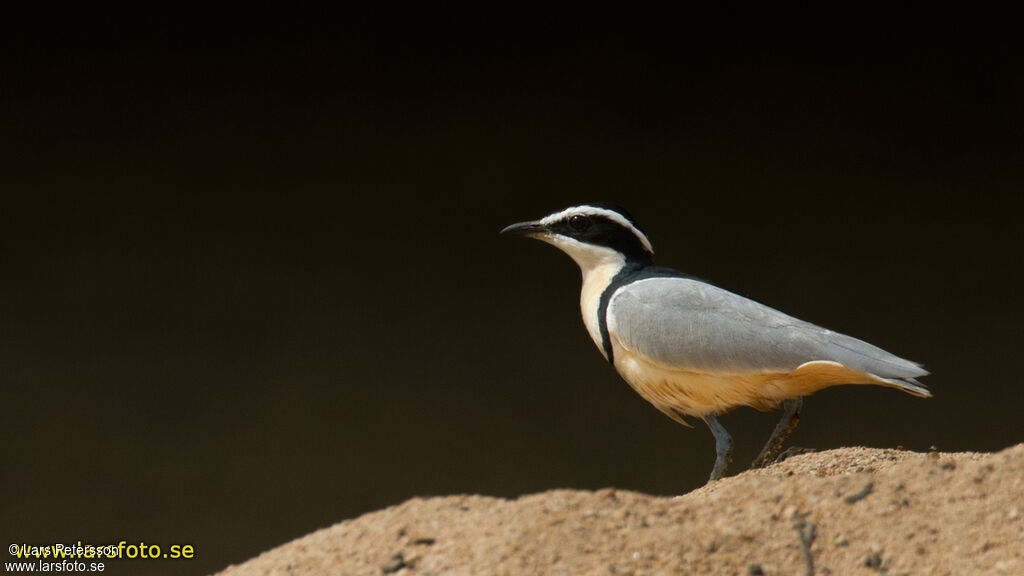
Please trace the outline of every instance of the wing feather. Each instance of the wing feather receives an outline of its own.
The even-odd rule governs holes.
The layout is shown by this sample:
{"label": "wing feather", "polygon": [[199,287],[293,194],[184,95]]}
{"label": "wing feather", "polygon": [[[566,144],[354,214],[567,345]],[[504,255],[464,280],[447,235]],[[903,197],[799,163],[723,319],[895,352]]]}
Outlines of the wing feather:
{"label": "wing feather", "polygon": [[622,287],[611,297],[607,313],[608,323],[621,345],[658,363],[677,368],[711,372],[790,371],[807,362],[832,361],[851,369],[920,386],[913,378],[928,374],[919,364],[903,359],[869,343],[794,318],[774,309],[707,283],[689,278],[646,278]]}

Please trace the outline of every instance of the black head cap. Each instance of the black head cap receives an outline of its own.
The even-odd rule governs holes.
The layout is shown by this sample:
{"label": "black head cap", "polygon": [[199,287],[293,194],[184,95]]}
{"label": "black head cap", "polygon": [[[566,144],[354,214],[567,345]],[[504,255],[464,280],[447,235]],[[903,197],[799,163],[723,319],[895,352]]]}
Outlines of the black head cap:
{"label": "black head cap", "polygon": [[627,261],[647,263],[652,262],[653,250],[646,235],[629,212],[623,208],[615,205],[603,203],[591,203],[572,207],[552,214],[538,221],[511,226],[505,231],[515,231],[529,235],[542,237],[546,235],[560,236],[572,239],[585,244],[610,248],[622,254]]}

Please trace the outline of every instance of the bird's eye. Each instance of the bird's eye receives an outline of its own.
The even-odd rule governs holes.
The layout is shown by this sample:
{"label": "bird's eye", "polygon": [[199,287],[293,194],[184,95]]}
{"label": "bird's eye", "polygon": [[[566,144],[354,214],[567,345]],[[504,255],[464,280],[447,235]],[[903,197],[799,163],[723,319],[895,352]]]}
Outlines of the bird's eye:
{"label": "bird's eye", "polygon": [[579,214],[577,214],[570,217],[568,221],[570,227],[577,232],[583,232],[592,225],[590,219],[586,216]]}

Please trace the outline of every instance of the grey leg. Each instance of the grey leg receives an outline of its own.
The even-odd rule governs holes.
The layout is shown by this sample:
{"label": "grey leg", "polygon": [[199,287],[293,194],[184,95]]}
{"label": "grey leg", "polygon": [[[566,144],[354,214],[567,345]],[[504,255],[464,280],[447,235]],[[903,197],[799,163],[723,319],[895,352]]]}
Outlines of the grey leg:
{"label": "grey leg", "polygon": [[782,416],[758,457],[751,463],[751,468],[762,468],[773,463],[781,448],[782,444],[795,428],[799,422],[802,405],[802,398],[788,399],[782,403]]}
{"label": "grey leg", "polygon": [[723,475],[731,459],[731,454],[733,445],[733,441],[730,435],[714,416],[707,416],[703,418],[714,435],[716,442],[716,458],[714,466],[709,479],[710,482],[720,479]]}

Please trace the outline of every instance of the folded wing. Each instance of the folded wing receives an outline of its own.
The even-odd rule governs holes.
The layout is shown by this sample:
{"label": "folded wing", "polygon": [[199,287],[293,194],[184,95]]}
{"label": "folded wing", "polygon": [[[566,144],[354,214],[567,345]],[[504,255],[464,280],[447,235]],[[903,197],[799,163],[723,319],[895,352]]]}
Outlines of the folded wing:
{"label": "folded wing", "polygon": [[622,287],[610,299],[608,310],[608,326],[622,346],[666,367],[713,373],[790,372],[809,362],[835,362],[848,369],[875,376],[909,393],[921,396],[931,396],[930,392],[913,378],[928,374],[919,364],[903,359],[867,342],[814,325],[715,286],[690,278],[667,277],[645,279]]}

